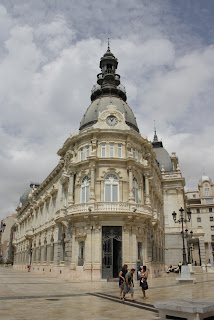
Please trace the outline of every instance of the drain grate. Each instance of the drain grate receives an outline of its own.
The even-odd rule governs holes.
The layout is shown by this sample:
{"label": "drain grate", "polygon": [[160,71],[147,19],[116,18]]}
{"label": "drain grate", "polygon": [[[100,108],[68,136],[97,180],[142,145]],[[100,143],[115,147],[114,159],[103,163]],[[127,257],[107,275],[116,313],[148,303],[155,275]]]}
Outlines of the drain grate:
{"label": "drain grate", "polygon": [[48,298],[50,299],[46,299],[46,300],[51,301],[59,301],[61,299]]}

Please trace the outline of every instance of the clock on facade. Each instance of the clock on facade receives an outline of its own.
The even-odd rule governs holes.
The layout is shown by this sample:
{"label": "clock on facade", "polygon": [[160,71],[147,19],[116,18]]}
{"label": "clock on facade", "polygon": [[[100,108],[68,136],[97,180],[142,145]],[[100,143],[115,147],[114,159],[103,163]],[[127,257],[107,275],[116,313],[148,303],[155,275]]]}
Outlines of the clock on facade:
{"label": "clock on facade", "polygon": [[112,116],[108,116],[106,119],[106,123],[111,126],[115,126],[118,122],[118,119],[114,116],[110,115]]}

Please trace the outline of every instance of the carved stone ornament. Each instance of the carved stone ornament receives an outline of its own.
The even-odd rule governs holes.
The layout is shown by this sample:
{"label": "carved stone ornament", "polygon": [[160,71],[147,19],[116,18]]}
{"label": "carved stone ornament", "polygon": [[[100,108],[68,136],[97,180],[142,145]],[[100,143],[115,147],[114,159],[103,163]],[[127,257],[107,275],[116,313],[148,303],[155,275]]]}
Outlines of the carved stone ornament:
{"label": "carved stone ornament", "polygon": [[[114,105],[110,105],[106,107],[108,108],[102,112],[99,112],[98,122],[94,125],[93,124],[93,128],[107,129],[114,128],[122,130],[130,130],[130,128],[125,122],[125,118],[124,114],[117,110],[116,106]],[[114,121],[115,122],[111,122],[109,117],[111,117],[112,121]]]}

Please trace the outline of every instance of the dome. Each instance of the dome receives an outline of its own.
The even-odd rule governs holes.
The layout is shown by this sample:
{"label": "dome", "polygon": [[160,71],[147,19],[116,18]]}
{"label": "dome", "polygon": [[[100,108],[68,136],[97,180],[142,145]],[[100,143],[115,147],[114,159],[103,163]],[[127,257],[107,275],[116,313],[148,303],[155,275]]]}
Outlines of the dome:
{"label": "dome", "polygon": [[160,169],[161,171],[163,165],[164,169],[164,170],[168,172],[173,171],[173,168],[170,156],[166,149],[162,147],[158,147],[160,148],[154,148],[154,152],[156,153],[156,159],[158,163]]}
{"label": "dome", "polygon": [[173,171],[173,168],[171,158],[169,154],[165,148],[163,146],[162,142],[158,140],[158,138],[156,132],[156,128],[155,131],[154,138],[152,143],[153,145],[153,149],[156,154],[156,159],[158,163],[160,170],[162,169],[162,165],[163,166],[165,171],[169,172]]}
{"label": "dome", "polygon": [[23,194],[20,198],[20,202],[22,205],[23,206],[27,203],[29,199],[29,195],[33,188],[37,188],[39,187],[39,183],[33,183],[33,181],[30,185],[30,186]]}
{"label": "dome", "polygon": [[107,51],[100,60],[100,66],[101,72],[97,76],[97,84],[92,88],[91,99],[92,102],[86,111],[81,121],[79,130],[90,127],[98,121],[99,113],[105,111],[110,104],[114,105],[119,112],[123,113],[126,123],[130,128],[139,132],[135,117],[132,111],[126,102],[126,92],[124,87],[120,83],[120,75],[116,73],[118,62],[116,58],[111,51],[108,42],[108,47]]}
{"label": "dome", "polygon": [[136,119],[131,109],[126,102],[122,99],[116,96],[102,96],[93,101],[86,111],[80,123],[80,130],[91,126],[97,122],[99,116],[99,112],[102,112],[107,109],[107,106],[111,105],[111,104],[116,106],[117,110],[124,114],[126,123],[130,127],[138,132],[139,132],[139,130],[137,124]]}
{"label": "dome", "polygon": [[20,198],[20,201],[23,207],[28,201],[28,197],[31,191],[31,188],[28,188],[23,194]]}
{"label": "dome", "polygon": [[208,176],[204,174],[200,180],[202,183],[206,181],[207,182],[211,182],[211,178]]}

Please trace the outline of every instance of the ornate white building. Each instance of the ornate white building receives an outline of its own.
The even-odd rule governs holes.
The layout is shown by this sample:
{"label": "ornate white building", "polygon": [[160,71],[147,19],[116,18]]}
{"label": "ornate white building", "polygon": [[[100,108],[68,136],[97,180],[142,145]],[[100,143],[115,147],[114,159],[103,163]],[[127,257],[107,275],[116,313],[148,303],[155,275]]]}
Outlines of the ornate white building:
{"label": "ornate white building", "polygon": [[97,85],[92,88],[91,103],[84,115],[80,124],[79,133],[68,138],[58,153],[60,160],[57,166],[39,186],[32,186],[21,198],[21,202],[17,210],[17,227],[15,245],[15,268],[22,268],[30,264],[32,271],[73,279],[92,280],[108,279],[117,277],[121,266],[126,263],[130,267],[136,267],[137,259],[149,267],[151,276],[159,276],[164,270],[165,263],[177,263],[182,259],[180,227],[174,224],[171,213],[184,205],[184,180],[178,166],[178,160],[174,152],[171,158],[155,134],[153,143],[140,134],[135,116],[126,102],[126,95],[125,88],[120,85],[120,77],[116,72],[118,61],[108,48],[100,62],[101,73],[97,74]]}

